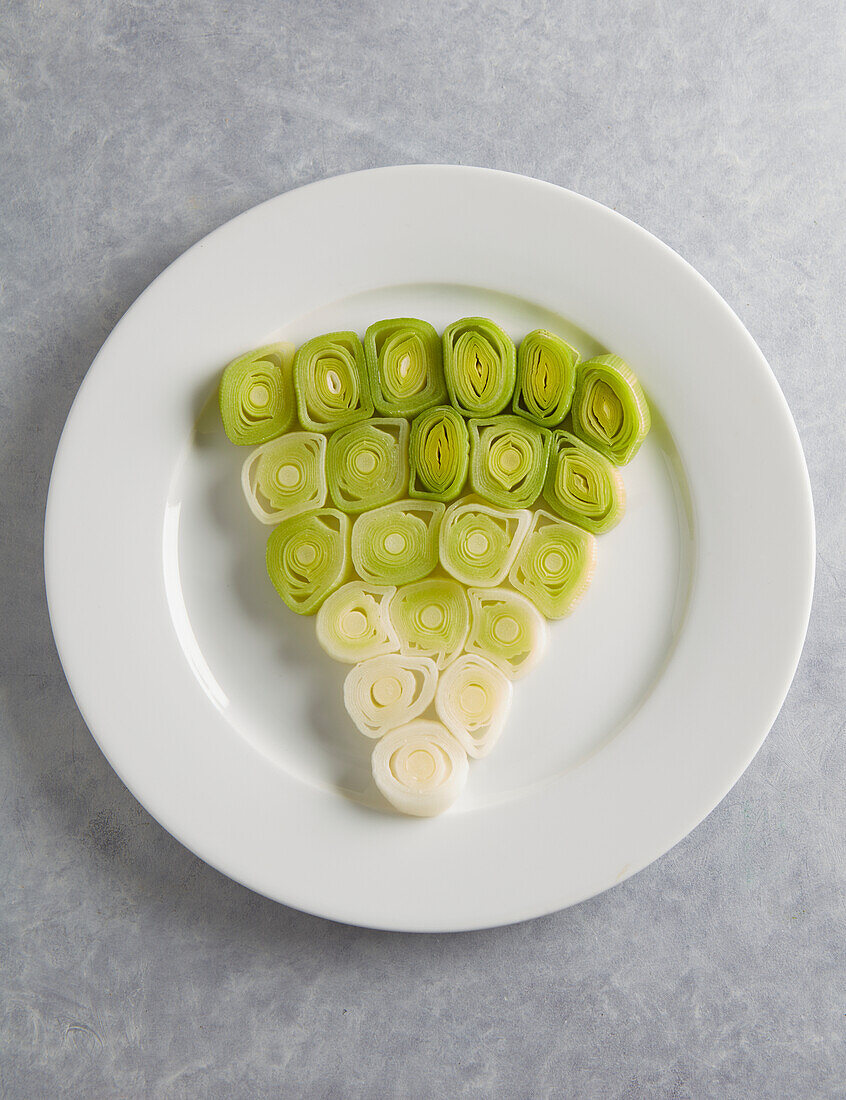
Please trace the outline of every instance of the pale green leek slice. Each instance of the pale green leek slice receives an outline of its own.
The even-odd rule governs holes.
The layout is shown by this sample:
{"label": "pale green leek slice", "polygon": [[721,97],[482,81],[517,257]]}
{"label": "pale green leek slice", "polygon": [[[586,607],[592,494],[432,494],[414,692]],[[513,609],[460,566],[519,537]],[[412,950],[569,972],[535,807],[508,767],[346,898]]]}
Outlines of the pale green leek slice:
{"label": "pale green leek slice", "polygon": [[249,455],[242,468],[242,486],[250,509],[260,522],[274,525],[284,519],[302,512],[320,508],[325,504],[327,490],[325,472],[326,436],[308,432],[291,432],[260,446]]}
{"label": "pale green leek slice", "polygon": [[470,484],[475,493],[490,503],[508,509],[530,507],[541,493],[546,473],[551,442],[551,432],[518,416],[504,415],[486,419],[474,419],[469,422],[471,444],[470,467]]}
{"label": "pale green leek slice", "polygon": [[388,733],[377,742],[372,752],[372,772],[377,788],[394,808],[408,815],[423,817],[435,816],[447,810],[457,799],[466,785],[469,770],[466,752],[441,723],[419,719]]}
{"label": "pale green leek slice", "polygon": [[326,462],[327,482],[330,495],[336,507],[349,513],[360,513],[396,500],[402,496],[408,481],[408,422],[401,418],[376,418],[365,422],[349,425],[334,432],[328,441]]}
{"label": "pale green leek slice", "polygon": [[367,329],[364,342],[367,368],[373,402],[377,412],[385,416],[402,416],[410,418],[427,408],[445,402],[447,394],[443,373],[441,340],[433,326],[422,320],[411,318],[395,318],[376,322]]}
{"label": "pale green leek slice", "polygon": [[436,406],[418,415],[413,422],[409,442],[409,463],[410,469],[409,496],[422,499],[432,499],[447,502],[458,496],[466,480],[469,457],[469,438],[467,426],[461,415],[450,406]]}
{"label": "pale green leek slice", "polygon": [[290,427],[296,412],[292,366],[295,347],[287,342],[278,342],[255,350],[230,362],[224,370],[219,387],[219,403],[224,429],[229,439],[235,444],[255,446],[272,440]]}
{"label": "pale green leek slice", "polygon": [[514,413],[528,418],[547,428],[555,428],[563,421],[570,408],[575,388],[578,352],[559,337],[545,330],[538,329],[531,332],[520,342],[517,364],[517,381],[512,405]]}
{"label": "pale green leek slice", "polygon": [[359,731],[367,737],[376,738],[420,716],[433,701],[438,679],[438,671],[435,662],[426,657],[409,657],[398,654],[389,654],[371,658],[354,666],[347,675],[344,685],[345,707]]}
{"label": "pale green leek slice", "polygon": [[352,664],[397,651],[399,643],[388,615],[388,605],[396,590],[393,586],[380,586],[349,582],[330,595],[321,606],[316,623],[316,631],[318,642],[329,656],[338,661]]}
{"label": "pale green leek slice", "polygon": [[444,505],[439,502],[400,500],[362,514],[355,521],[352,531],[351,546],[352,560],[356,571],[363,580],[383,584],[403,584],[421,579],[431,573],[438,563],[438,534],[444,512]]}
{"label": "pale green leek slice", "polygon": [[618,465],[626,464],[633,458],[650,429],[651,418],[648,404],[639,382],[625,361],[614,355],[604,355],[586,361],[578,365],[576,389],[572,407],[573,433]]}
{"label": "pale green leek slice", "polygon": [[454,580],[443,578],[430,578],[398,588],[390,603],[389,614],[400,643],[400,651],[405,655],[414,656],[419,655],[428,656],[435,660],[439,668],[445,668],[459,655],[466,639],[469,626],[469,607],[464,588]]}
{"label": "pale green leek slice", "polygon": [[603,533],[613,528],[621,519],[625,510],[625,490],[620,472],[605,456],[568,432],[555,431],[543,495],[548,506],[562,518],[595,534]]}
{"label": "pale green leek slice", "polygon": [[445,512],[439,535],[440,560],[444,569],[464,584],[479,587],[496,587],[505,579],[531,522],[531,513],[527,510],[505,510],[486,505],[472,499],[464,498],[450,505]]}
{"label": "pale green leek slice", "polygon": [[348,330],[315,337],[299,347],[294,360],[294,381],[300,423],[304,429],[329,433],[343,426],[368,418],[374,410],[366,372],[364,350],[357,334]]}
{"label": "pale green leek slice", "polygon": [[465,647],[468,653],[480,654],[499,668],[512,680],[521,678],[534,668],[542,656],[547,641],[547,630],[545,620],[533,602],[522,595],[507,588],[487,589],[469,588],[468,593],[471,609],[471,625]]}
{"label": "pale green leek slice", "polygon": [[510,583],[518,590],[524,593],[547,618],[560,619],[569,614],[588,589],[594,571],[596,555],[596,541],[593,535],[540,509],[535,512],[531,528],[509,573]]}
{"label": "pale green leek slice", "polygon": [[266,552],[267,571],[279,595],[290,609],[301,615],[311,615],[342,582],[348,570],[349,544],[349,518],[342,513],[329,508],[296,515],[282,521],[269,536]]}
{"label": "pale green leek slice", "polygon": [[445,379],[450,400],[455,407],[468,416],[487,417],[501,412],[512,399],[516,376],[516,353],[513,341],[499,326],[488,318],[468,317],[459,320],[448,326],[443,335]]}
{"label": "pale green leek slice", "polygon": [[503,671],[484,657],[470,653],[460,657],[442,673],[438,681],[435,704],[438,717],[471,757],[482,758],[490,752],[501,734],[511,705],[513,690],[511,681]]}

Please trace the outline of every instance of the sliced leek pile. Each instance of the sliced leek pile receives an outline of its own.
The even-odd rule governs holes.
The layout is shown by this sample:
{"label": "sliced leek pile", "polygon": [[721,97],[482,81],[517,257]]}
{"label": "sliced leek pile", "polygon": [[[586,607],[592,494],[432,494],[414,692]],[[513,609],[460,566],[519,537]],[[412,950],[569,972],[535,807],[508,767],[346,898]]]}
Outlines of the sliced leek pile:
{"label": "sliced leek pile", "polygon": [[549,621],[568,616],[589,588],[595,565],[597,539],[621,522],[626,494],[618,467],[632,461],[650,428],[650,408],[632,369],[616,355],[602,355],[580,362],[578,352],[552,331],[537,329],[516,343],[490,318],[466,317],[451,323],[441,335],[425,320],[403,317],[376,321],[363,335],[346,330],[315,337],[300,346],[274,342],[237,358],[223,370],[218,396],[224,430],[233,443],[252,447],[241,467],[242,488],[249,509],[270,531],[266,551],[267,575],[284,603],[299,615],[316,615],[316,638],[328,656],[349,667],[343,689],[345,706],[356,729],[373,742],[372,771],[375,787],[398,812],[420,817],[438,815],[456,802],[468,779],[468,760],[488,755],[502,734],[512,702],[513,682],[529,674],[545,652]]}

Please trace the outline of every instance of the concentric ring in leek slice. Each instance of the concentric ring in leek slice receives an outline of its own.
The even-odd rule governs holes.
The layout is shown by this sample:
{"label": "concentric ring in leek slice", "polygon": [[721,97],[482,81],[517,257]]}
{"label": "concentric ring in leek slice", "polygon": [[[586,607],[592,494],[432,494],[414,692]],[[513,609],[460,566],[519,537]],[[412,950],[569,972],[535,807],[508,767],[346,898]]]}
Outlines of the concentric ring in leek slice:
{"label": "concentric ring in leek slice", "polygon": [[346,512],[357,513],[381,506],[402,497],[408,480],[408,422],[401,418],[377,418],[341,428],[332,434],[327,444],[326,472],[329,492],[335,506]]}
{"label": "concentric ring in leek slice", "polygon": [[328,655],[338,661],[352,664],[397,651],[399,643],[387,612],[388,604],[396,589],[392,586],[380,586],[349,582],[331,594],[322,605],[317,617],[316,630],[318,642]]}
{"label": "concentric ring in leek slice", "polygon": [[435,660],[439,668],[445,668],[459,655],[466,639],[469,626],[469,607],[464,588],[454,580],[443,578],[430,578],[398,588],[390,603],[389,614],[400,643],[400,651],[405,655],[414,656],[419,655],[428,656]]}
{"label": "concentric ring in leek slice", "polygon": [[471,447],[470,460],[470,484],[475,493],[488,502],[506,509],[525,508],[531,505],[541,493],[546,473],[551,442],[551,432],[521,417],[509,415],[485,419],[476,419],[469,421]]}
{"label": "concentric ring in leek slice", "polygon": [[464,498],[450,505],[445,512],[439,535],[440,560],[444,569],[462,583],[479,587],[493,587],[501,584],[507,575],[531,522],[531,513],[527,510],[505,510],[486,505],[476,500]]}
{"label": "concentric ring in leek slice", "polygon": [[356,519],[352,529],[351,548],[353,564],[361,579],[375,583],[403,584],[419,580],[431,573],[438,562],[438,534],[445,507],[439,502],[400,500],[362,514]]}
{"label": "concentric ring in leek slice", "polygon": [[468,593],[471,609],[471,626],[465,646],[468,653],[478,654],[486,658],[503,671],[512,680],[526,675],[540,660],[547,641],[547,627],[544,619],[533,602],[520,594],[505,588],[489,589],[469,588]]}
{"label": "concentric ring in leek slice", "polygon": [[435,816],[447,810],[457,799],[465,786],[469,771],[466,752],[440,722],[417,720],[387,734],[376,743],[372,755],[372,773],[377,787],[390,804],[402,813],[422,817]]}
{"label": "concentric ring in leek slice", "polygon": [[409,462],[410,470],[409,495],[414,498],[431,499],[447,502],[459,495],[466,480],[469,458],[469,438],[467,426],[461,415],[452,406],[436,406],[418,415],[412,423],[409,444]]}
{"label": "concentric ring in leek slice", "polygon": [[278,342],[255,350],[230,362],[224,370],[219,387],[219,403],[224,429],[229,439],[235,444],[255,446],[272,440],[290,427],[296,411],[292,370],[294,346],[286,342]]}
{"label": "concentric ring in leek slice", "polygon": [[618,465],[626,464],[633,458],[650,429],[651,418],[648,404],[640,384],[628,365],[619,356],[605,355],[585,361],[578,366],[576,388],[572,409],[573,433]]}
{"label": "concentric ring in leek slice", "polygon": [[547,475],[543,491],[544,498],[549,507],[562,518],[595,534],[603,533],[613,528],[621,519],[625,510],[625,490],[619,470],[602,454],[568,432],[554,431]]}
{"label": "concentric ring in leek slice", "polygon": [[471,757],[478,758],[486,756],[494,746],[502,731],[511,705],[513,690],[511,682],[504,672],[486,658],[476,654],[464,654],[442,673],[438,681],[435,704],[438,717]]}
{"label": "concentric ring in leek slice", "polygon": [[424,409],[445,402],[447,394],[443,373],[441,339],[431,324],[414,318],[396,318],[376,322],[367,329],[364,342],[367,369],[373,402],[377,412],[385,416],[402,416],[411,418]]}
{"label": "concentric ring in leek slice", "polygon": [[596,541],[593,535],[542,510],[537,510],[534,516],[531,527],[509,573],[509,582],[519,591],[525,594],[548,619],[560,619],[569,614],[588,588],[594,571],[596,554]]}
{"label": "concentric ring in leek slice", "polygon": [[520,343],[517,362],[517,379],[512,407],[514,412],[548,428],[555,428],[563,421],[570,408],[575,388],[576,367],[579,357],[578,352],[559,337],[545,330],[538,329],[531,332]]}
{"label": "concentric ring in leek slice", "polygon": [[469,317],[458,320],[446,328],[443,337],[445,378],[450,400],[455,407],[468,416],[485,417],[501,412],[512,399],[516,376],[516,353],[513,341],[499,326],[489,319],[478,317]]}
{"label": "concentric ring in leek slice", "polygon": [[434,699],[438,675],[436,663],[427,657],[407,657],[396,653],[371,658],[355,665],[347,675],[344,685],[345,707],[359,731],[367,737],[376,738],[420,716]]}
{"label": "concentric ring in leek slice", "polygon": [[358,335],[350,330],[314,337],[299,348],[294,359],[294,380],[299,418],[304,429],[329,433],[343,426],[368,418],[374,412],[366,370],[364,351]]}
{"label": "concentric ring in leek slice", "polygon": [[242,466],[242,486],[250,509],[260,522],[270,525],[301,512],[321,508],[325,503],[327,491],[325,473],[326,436],[308,432],[290,432],[257,448],[248,457]]}
{"label": "concentric ring in leek slice", "polygon": [[342,513],[329,508],[292,516],[282,521],[269,536],[266,552],[267,571],[279,595],[290,609],[301,615],[311,615],[342,582],[348,570],[349,518]]}

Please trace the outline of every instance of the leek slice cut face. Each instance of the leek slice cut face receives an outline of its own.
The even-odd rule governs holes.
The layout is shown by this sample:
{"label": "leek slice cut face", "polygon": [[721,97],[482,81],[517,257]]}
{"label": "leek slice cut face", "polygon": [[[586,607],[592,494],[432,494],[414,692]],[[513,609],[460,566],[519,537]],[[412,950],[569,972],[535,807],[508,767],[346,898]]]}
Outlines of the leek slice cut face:
{"label": "leek slice cut face", "polygon": [[352,664],[397,651],[400,645],[387,613],[388,604],[396,589],[392,586],[380,586],[349,582],[331,594],[323,603],[318,613],[316,627],[318,642],[329,656],[338,661]]}
{"label": "leek slice cut face", "polygon": [[372,755],[372,774],[377,787],[390,804],[403,813],[421,817],[435,816],[447,810],[461,794],[468,777],[468,763],[465,751],[440,722],[418,720],[399,728],[381,738],[374,747]]}
{"label": "leek slice cut face", "polygon": [[542,510],[538,510],[533,518],[532,525],[509,573],[509,579],[514,588],[525,594],[548,619],[561,619],[570,613],[589,587],[595,566],[596,552],[596,540],[591,534]]}
{"label": "leek slice cut face", "polygon": [[228,438],[235,444],[255,446],[272,440],[290,427],[296,412],[292,366],[295,346],[285,342],[278,342],[255,350],[230,362],[224,370],[219,387],[219,403],[224,429]]}
{"label": "leek slice cut face", "polygon": [[527,510],[504,510],[487,505],[479,501],[464,498],[448,506],[440,530],[440,561],[445,570],[464,584],[480,587],[495,587],[504,581],[531,523],[531,513]]}
{"label": "leek slice cut face", "polygon": [[360,513],[396,500],[404,494],[408,478],[408,422],[401,418],[379,418],[346,426],[333,433],[327,444],[326,469],[328,489],[334,505],[342,511]]}
{"label": "leek slice cut face", "polygon": [[517,379],[512,407],[515,414],[526,417],[544,427],[557,428],[569,412],[575,388],[578,352],[559,337],[545,330],[531,331],[520,343],[517,362]]}
{"label": "leek slice cut face", "polygon": [[409,496],[422,499],[431,499],[447,502],[459,495],[466,480],[469,458],[469,436],[466,424],[461,415],[451,406],[436,406],[422,413],[413,420],[409,442],[409,463],[410,469]]}
{"label": "leek slice cut face", "polygon": [[444,371],[450,400],[455,407],[468,416],[485,417],[500,413],[512,399],[516,377],[516,351],[512,339],[491,320],[479,317],[467,317],[459,320],[448,326],[443,335]]}
{"label": "leek slice cut face", "polygon": [[260,522],[270,525],[302,512],[321,508],[325,503],[327,490],[325,472],[326,437],[315,433],[305,432],[291,432],[260,446],[249,455],[242,468],[242,486],[249,508]]}
{"label": "leek slice cut face", "polygon": [[367,329],[364,342],[367,369],[372,398],[376,411],[382,415],[412,417],[426,408],[443,403],[448,398],[443,373],[441,340],[433,326],[422,320],[411,318],[396,318],[376,322]]}
{"label": "leek slice cut face", "polygon": [[266,565],[269,576],[279,595],[290,609],[301,615],[309,615],[315,612],[331,592],[338,588],[348,570],[349,550],[349,518],[341,512],[330,509],[322,509],[293,516],[281,522],[269,536],[266,551]]}
{"label": "leek slice cut face", "polygon": [[541,492],[546,474],[551,442],[551,432],[521,417],[505,415],[486,419],[474,419],[469,422],[471,439],[470,482],[473,491],[485,500],[506,509],[525,508],[533,504]]}
{"label": "leek slice cut face", "polygon": [[578,365],[576,389],[572,409],[573,433],[618,465],[626,464],[634,457],[651,426],[650,410],[640,384],[628,365],[619,356],[603,355],[586,361]]}
{"label": "leek slice cut face", "polygon": [[468,653],[480,654],[499,668],[512,680],[523,677],[538,663],[546,646],[547,630],[544,619],[533,602],[517,592],[505,588],[489,589],[470,588],[468,592],[471,609],[471,625],[465,647]]}
{"label": "leek slice cut face", "polygon": [[468,601],[463,587],[454,580],[445,578],[429,578],[424,580],[398,588],[390,603],[389,615],[400,644],[400,650],[404,655],[413,656],[421,655],[431,657],[440,669],[446,667],[460,654],[468,633],[470,618]]}
{"label": "leek slice cut face", "polygon": [[359,731],[367,737],[376,738],[419,717],[433,701],[438,680],[438,671],[435,662],[426,657],[408,657],[396,654],[375,657],[357,664],[348,673],[344,686],[345,707]]}
{"label": "leek slice cut face", "polygon": [[434,570],[438,562],[438,535],[445,507],[440,502],[401,500],[383,506],[358,516],[352,528],[351,551],[354,568],[363,580],[375,583],[402,584],[422,579]]}
{"label": "leek slice cut face", "polygon": [[486,658],[476,654],[464,654],[442,673],[438,682],[435,703],[438,717],[471,757],[480,758],[487,755],[500,737],[511,705],[513,690],[511,682],[503,671]]}
{"label": "leek slice cut face", "polygon": [[300,423],[304,429],[329,433],[343,426],[368,418],[374,411],[366,372],[364,350],[357,334],[349,330],[319,336],[308,341],[299,348],[294,359],[294,382]]}
{"label": "leek slice cut face", "polygon": [[553,432],[552,446],[543,495],[548,507],[562,518],[595,534],[607,532],[619,522],[625,512],[625,490],[620,472],[605,456],[570,433],[563,431]]}

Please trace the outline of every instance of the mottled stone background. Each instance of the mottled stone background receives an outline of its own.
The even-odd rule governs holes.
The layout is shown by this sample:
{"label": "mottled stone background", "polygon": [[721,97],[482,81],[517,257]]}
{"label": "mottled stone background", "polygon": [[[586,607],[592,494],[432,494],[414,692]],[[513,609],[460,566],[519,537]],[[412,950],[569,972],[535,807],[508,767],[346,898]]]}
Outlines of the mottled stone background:
{"label": "mottled stone background", "polygon": [[[383,1],[7,0],[0,8],[0,589],[0,1096],[17,1098],[350,1097],[800,1098],[845,1096],[844,713],[846,550],[844,328],[846,233],[846,10],[840,0],[666,0],[650,3],[532,0]],[[814,614],[796,682],[764,749],[726,800],[686,841],[631,881],[569,911],[515,927],[462,935],[390,935],[337,926],[256,897],[199,862],[146,815],[106,764],[76,711],[51,642],[41,572],[42,519],[50,465],[64,418],[87,367],[112,326],[153,277],[195,240],[243,209],[287,189],[347,170],[405,162],[466,162],[531,174],[578,190],[636,219],[691,261],[736,309],[768,357],[792,407],[806,450],[817,505],[819,556]]]}

